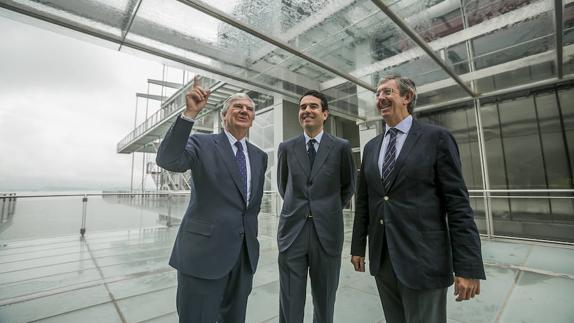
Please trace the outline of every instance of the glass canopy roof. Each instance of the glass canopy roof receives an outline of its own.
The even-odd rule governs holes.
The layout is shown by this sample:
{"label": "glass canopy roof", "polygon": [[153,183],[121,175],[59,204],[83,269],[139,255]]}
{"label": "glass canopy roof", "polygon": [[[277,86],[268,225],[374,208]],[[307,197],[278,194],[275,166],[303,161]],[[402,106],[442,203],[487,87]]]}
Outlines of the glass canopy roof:
{"label": "glass canopy roof", "polygon": [[574,71],[574,0],[557,1],[545,0],[384,0],[155,0],[42,0],[0,0],[5,15],[13,11],[85,33],[107,41],[123,51],[144,52],[207,72],[213,77],[231,81],[240,81],[268,94],[279,93],[288,98],[295,98],[308,88],[321,89],[331,96],[334,109],[363,120],[375,115],[371,104],[362,104],[360,98],[370,97],[381,75],[396,73],[411,77],[419,89],[418,107],[435,106],[523,86],[572,78]]}

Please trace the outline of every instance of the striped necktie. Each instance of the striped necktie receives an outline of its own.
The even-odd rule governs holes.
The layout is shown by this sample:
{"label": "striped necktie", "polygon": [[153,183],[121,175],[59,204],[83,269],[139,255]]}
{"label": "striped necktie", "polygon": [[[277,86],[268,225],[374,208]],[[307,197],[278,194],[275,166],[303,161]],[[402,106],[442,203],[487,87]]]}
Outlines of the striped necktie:
{"label": "striped necktie", "polygon": [[390,175],[394,168],[396,159],[396,137],[399,131],[395,128],[390,128],[388,132],[390,134],[390,138],[385,154],[384,162],[383,163],[382,180],[386,191],[388,191],[390,184]]}

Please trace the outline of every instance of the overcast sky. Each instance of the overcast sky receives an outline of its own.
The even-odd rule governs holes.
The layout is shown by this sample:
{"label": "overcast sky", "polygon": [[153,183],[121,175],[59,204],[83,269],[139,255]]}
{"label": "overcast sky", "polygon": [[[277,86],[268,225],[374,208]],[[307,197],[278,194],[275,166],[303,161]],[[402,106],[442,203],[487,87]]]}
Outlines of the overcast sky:
{"label": "overcast sky", "polygon": [[[18,22],[0,16],[0,192],[28,190],[103,189],[130,188],[131,156],[116,154],[116,144],[133,128],[136,92],[147,92],[147,78],[161,79],[163,69],[161,64]],[[137,159],[137,172],[141,173],[141,159]],[[136,181],[141,182],[139,176]]]}

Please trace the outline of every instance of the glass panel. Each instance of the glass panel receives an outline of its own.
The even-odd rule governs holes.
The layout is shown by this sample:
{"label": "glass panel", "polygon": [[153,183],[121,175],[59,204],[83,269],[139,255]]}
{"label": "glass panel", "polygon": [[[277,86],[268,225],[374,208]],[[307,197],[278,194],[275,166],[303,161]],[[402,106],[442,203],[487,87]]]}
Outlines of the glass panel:
{"label": "glass panel", "polygon": [[485,214],[484,207],[484,198],[478,194],[474,193],[470,193],[470,204],[473,210],[475,215],[474,219],[480,234],[487,234],[487,227]]}
{"label": "glass panel", "polygon": [[[490,185],[491,189],[506,189],[508,186],[507,169],[504,157],[504,152],[502,142],[500,118],[498,108],[496,104],[483,104],[480,110],[482,121],[485,146],[485,152],[487,161]],[[501,210],[501,207],[496,208]],[[493,201],[497,203],[499,201]]]}
{"label": "glass panel", "polygon": [[574,43],[574,1],[569,3],[565,4],[563,11],[563,46],[569,45]]}
{"label": "glass panel", "polygon": [[[572,213],[570,207],[574,202],[573,198],[560,199],[557,203],[567,208],[555,208],[550,206],[558,205],[555,203],[551,203],[551,199],[545,198],[499,198],[492,198],[491,201],[502,200],[507,203],[492,203],[493,210],[494,234],[499,235],[570,242],[574,242],[574,213]],[[505,207],[501,210],[500,205],[510,205],[509,210]],[[569,213],[563,213],[563,211],[569,211]]]}
{"label": "glass panel", "polygon": [[549,61],[547,62],[535,65],[520,67],[516,69],[500,73],[493,71],[493,76],[489,76],[479,79],[477,83],[480,90],[485,93],[497,90],[504,89],[529,83],[550,78],[555,75],[555,66],[554,61]]}
{"label": "glass panel", "polygon": [[565,4],[563,12],[563,29],[564,27],[563,36],[564,54],[563,61],[564,65],[563,67],[565,75],[572,74],[574,73],[574,57],[565,53],[572,51],[572,44],[574,44],[574,2],[569,3]]}
{"label": "glass panel", "polygon": [[566,146],[564,139],[564,131],[562,127],[558,109],[556,93],[552,91],[553,92],[540,94],[535,97],[537,115],[539,124],[544,165],[544,169],[548,185],[547,187],[553,189],[567,189],[572,188],[572,176],[569,169]]}
{"label": "glass panel", "polygon": [[[264,191],[271,191],[273,186],[272,183],[272,174],[275,168],[274,161],[275,163],[275,158],[274,125],[274,110],[269,110],[265,112],[257,115],[254,121],[253,127],[251,128],[249,137],[250,141],[268,154],[268,162],[267,169],[265,176]],[[272,201],[272,196],[268,196],[264,201],[261,212],[273,214]]]}
{"label": "glass panel", "polygon": [[536,113],[532,96],[506,101],[499,104],[500,121],[502,131],[501,136],[503,143],[504,158],[507,169],[509,188],[528,188],[535,189],[546,188],[546,182],[543,171],[544,167],[540,141],[540,136],[537,125]]}
{"label": "glass panel", "polygon": [[122,31],[126,28],[129,21],[130,15],[137,1],[133,0],[121,0],[115,1],[109,0],[89,1],[91,0],[71,1],[62,0],[42,1],[20,1],[6,0],[5,3],[19,8],[28,11],[60,21],[107,33],[117,37],[121,37]]}
{"label": "glass panel", "polygon": [[433,89],[432,86],[426,87],[422,87],[419,91],[419,95],[417,99],[417,106],[422,106],[433,105],[443,103],[452,100],[467,97],[468,93],[457,84],[443,88]]}
{"label": "glass panel", "polygon": [[[474,78],[479,79],[478,87],[482,93],[490,91],[550,78],[555,75],[554,60],[556,55],[551,51],[555,48],[553,15],[553,11],[544,11],[546,7],[538,6],[541,13],[530,18],[526,17],[515,23],[498,29],[493,32],[475,37],[472,41],[473,61],[474,66],[477,71]],[[512,13],[513,17],[517,17],[518,13]],[[530,8],[525,6],[522,10]]]}
{"label": "glass panel", "polygon": [[[424,1],[396,1],[391,4],[387,4],[392,11],[404,19],[405,23],[413,29],[427,42],[450,35],[463,29],[463,20],[460,5],[460,1],[442,0],[426,0]],[[388,3],[392,1],[383,1]]]}
{"label": "glass panel", "polygon": [[480,159],[476,127],[476,121],[474,115],[474,110],[473,106],[465,106],[463,107],[417,114],[417,119],[447,128],[453,135],[458,145],[462,164],[462,169],[464,178],[467,185],[468,189],[483,189],[482,182],[482,175],[480,165]]}
{"label": "glass panel", "polygon": [[567,89],[563,89],[558,91],[559,105],[561,113],[563,119],[565,142],[566,140],[566,146],[567,156],[569,163],[570,174],[571,178],[570,187],[574,189],[574,176],[572,175],[574,172],[574,88],[569,88]]}
{"label": "glass panel", "polygon": [[[19,198],[14,201],[0,199],[1,236],[2,240],[45,237],[70,234],[79,234],[82,221],[82,210],[83,206],[82,197]],[[140,228],[154,226],[161,224],[165,221],[166,208],[165,203],[153,198],[136,198],[126,197],[122,198],[110,197],[90,196],[86,205],[87,212],[86,227],[86,232],[132,228]]]}

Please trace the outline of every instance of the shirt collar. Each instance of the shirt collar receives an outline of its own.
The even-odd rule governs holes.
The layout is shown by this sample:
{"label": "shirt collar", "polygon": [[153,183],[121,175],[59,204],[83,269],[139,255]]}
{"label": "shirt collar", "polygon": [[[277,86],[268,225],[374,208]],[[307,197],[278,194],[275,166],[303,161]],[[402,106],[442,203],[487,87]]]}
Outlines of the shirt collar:
{"label": "shirt collar", "polygon": [[317,141],[317,145],[318,143],[319,145],[322,138],[324,132],[322,129],[321,132],[313,138],[309,137],[304,131],[305,143],[308,144],[309,140],[314,139]]}
{"label": "shirt collar", "polygon": [[224,131],[231,145],[234,146],[237,141],[241,142],[241,143],[245,150],[246,146],[246,137],[244,137],[240,140],[237,140],[230,132],[225,129],[224,130]]}
{"label": "shirt collar", "polygon": [[[412,127],[413,119],[412,115],[409,115],[395,126],[394,128],[396,128],[400,133],[404,134],[408,133],[411,127]],[[391,128],[391,127],[386,127],[385,130],[385,137]]]}

